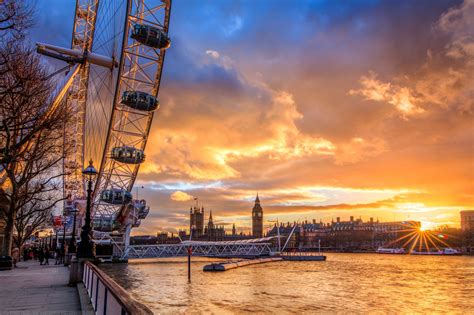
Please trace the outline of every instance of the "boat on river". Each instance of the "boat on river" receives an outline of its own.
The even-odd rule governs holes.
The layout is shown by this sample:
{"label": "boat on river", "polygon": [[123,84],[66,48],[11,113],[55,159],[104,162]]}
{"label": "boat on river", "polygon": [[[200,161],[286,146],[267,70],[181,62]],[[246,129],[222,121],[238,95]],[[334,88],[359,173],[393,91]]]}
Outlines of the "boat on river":
{"label": "boat on river", "polygon": [[381,254],[406,254],[405,249],[403,248],[385,248],[379,247],[376,251],[376,253]]}
{"label": "boat on river", "polygon": [[324,261],[326,260],[326,256],[316,252],[283,252],[278,255],[279,258],[280,256],[283,260],[296,261]]}
{"label": "boat on river", "polygon": [[413,255],[461,255],[463,254],[459,251],[455,249],[449,248],[444,248],[444,249],[436,251],[417,251],[415,250],[410,253]]}

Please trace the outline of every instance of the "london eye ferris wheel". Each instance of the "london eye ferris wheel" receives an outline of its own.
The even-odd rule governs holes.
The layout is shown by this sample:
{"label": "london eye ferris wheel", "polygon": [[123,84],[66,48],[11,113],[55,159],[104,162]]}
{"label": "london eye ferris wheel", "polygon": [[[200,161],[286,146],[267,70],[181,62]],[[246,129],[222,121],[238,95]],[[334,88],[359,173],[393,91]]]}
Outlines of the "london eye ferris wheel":
{"label": "london eye ferris wheel", "polygon": [[129,234],[131,226],[138,226],[148,213],[145,200],[135,200],[131,192],[141,163],[145,160],[145,149],[154,114],[159,108],[158,95],[166,49],[171,45],[168,34],[171,6],[171,0],[76,0],[76,6],[71,46],[66,48],[37,42],[37,52],[67,62],[71,67],[71,71],[55,97],[51,108],[65,102],[73,117],[65,127],[64,140],[73,148],[64,153],[64,185],[65,209],[81,207],[87,195],[82,171],[90,159],[99,170],[93,194],[93,229],[99,232],[116,232]]}

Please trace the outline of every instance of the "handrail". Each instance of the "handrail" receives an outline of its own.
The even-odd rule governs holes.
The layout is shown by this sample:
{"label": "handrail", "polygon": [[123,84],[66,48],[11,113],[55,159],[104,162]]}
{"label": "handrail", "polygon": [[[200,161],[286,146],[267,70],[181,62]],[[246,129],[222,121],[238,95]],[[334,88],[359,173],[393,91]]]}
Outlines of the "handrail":
{"label": "handrail", "polygon": [[[122,314],[153,314],[153,312],[145,305],[137,301],[123,288],[96,266],[87,260],[84,264],[83,282],[85,286],[96,314],[119,314],[118,311]],[[113,300],[110,299],[110,292]]]}

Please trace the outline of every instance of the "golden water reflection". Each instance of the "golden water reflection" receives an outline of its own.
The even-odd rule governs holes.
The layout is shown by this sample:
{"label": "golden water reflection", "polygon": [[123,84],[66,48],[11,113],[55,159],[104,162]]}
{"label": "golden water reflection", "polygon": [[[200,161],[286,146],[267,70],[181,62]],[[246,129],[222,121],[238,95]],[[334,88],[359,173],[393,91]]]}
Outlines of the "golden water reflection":
{"label": "golden water reflection", "polygon": [[279,262],[263,265],[257,265],[236,269],[221,273],[204,273],[201,268],[211,260],[203,258],[196,259],[192,266],[192,283],[187,282],[187,267],[185,259],[175,259],[157,263],[131,263],[127,265],[102,265],[101,267],[138,299],[146,304],[157,313],[266,313],[361,312],[372,312],[376,311],[402,313],[410,312],[423,313],[470,312],[474,295],[474,257],[458,256],[453,257],[437,256],[386,255],[368,254],[327,254],[328,258],[326,262]]}

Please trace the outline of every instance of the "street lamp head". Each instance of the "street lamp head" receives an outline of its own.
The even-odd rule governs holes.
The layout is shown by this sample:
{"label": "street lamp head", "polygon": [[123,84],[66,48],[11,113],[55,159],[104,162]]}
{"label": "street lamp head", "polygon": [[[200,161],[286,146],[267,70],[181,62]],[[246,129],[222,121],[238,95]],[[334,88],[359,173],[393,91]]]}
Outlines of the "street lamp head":
{"label": "street lamp head", "polygon": [[82,173],[86,176],[87,176],[89,180],[92,180],[93,177],[97,175],[97,170],[94,168],[92,159],[91,159],[88,167],[84,169]]}

